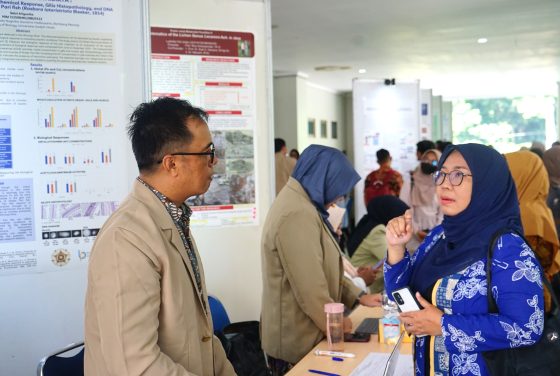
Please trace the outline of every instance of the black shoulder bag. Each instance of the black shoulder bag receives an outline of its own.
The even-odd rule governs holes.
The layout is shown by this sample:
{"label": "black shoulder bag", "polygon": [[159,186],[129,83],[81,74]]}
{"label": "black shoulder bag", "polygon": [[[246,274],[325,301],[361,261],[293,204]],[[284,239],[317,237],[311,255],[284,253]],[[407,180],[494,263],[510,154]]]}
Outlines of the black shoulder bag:
{"label": "black shoulder bag", "polygon": [[[551,285],[545,276],[542,283],[549,290],[553,303],[551,313],[545,314],[544,327],[541,339],[535,345],[484,352],[482,353],[488,370],[492,376],[536,375],[543,376],[560,375],[560,305]],[[487,294],[489,313],[499,313],[498,309],[491,292],[491,271],[494,248],[497,240],[502,234],[514,232],[521,237],[529,245],[526,239],[515,231],[503,230],[494,235],[489,248],[486,268]]]}

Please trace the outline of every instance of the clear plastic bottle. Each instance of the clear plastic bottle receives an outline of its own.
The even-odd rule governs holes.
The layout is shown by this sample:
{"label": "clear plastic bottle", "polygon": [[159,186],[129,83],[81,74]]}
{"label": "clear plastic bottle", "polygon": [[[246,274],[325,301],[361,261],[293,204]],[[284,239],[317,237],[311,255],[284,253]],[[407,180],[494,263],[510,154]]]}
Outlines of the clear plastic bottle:
{"label": "clear plastic bottle", "polygon": [[381,321],[381,335],[379,336],[381,341],[388,344],[394,344],[398,339],[400,335],[400,323],[397,305],[393,301],[388,298],[386,291],[383,291],[383,303],[384,315]]}
{"label": "clear plastic bottle", "polygon": [[341,303],[329,303],[324,305],[324,310],[326,314],[326,322],[327,336],[328,346],[329,350],[334,351],[344,351],[344,336],[343,319],[344,305]]}

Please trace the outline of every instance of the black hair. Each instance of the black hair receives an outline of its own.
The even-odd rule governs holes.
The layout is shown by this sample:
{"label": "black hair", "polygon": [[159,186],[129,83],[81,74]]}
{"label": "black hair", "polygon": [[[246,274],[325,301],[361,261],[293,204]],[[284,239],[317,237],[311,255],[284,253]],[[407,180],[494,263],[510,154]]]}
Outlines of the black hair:
{"label": "black hair", "polygon": [[436,146],[434,142],[430,140],[422,140],[416,144],[418,154],[419,152],[421,156],[423,154],[430,149],[436,149]]}
{"label": "black hair", "polygon": [[298,150],[294,148],[295,149],[291,149],[289,154],[290,154],[291,157],[293,153],[294,155],[295,153],[295,159],[299,159],[300,154]]}
{"label": "black hair", "polygon": [[208,115],[203,109],[191,105],[188,101],[174,98],[162,97],[149,102],[140,104],[130,116],[130,124],[127,129],[132,145],[133,152],[140,171],[149,171],[168,153],[180,145],[189,144],[192,140],[192,135],[186,126],[186,121],[190,118],[197,118],[207,123]]}
{"label": "black hair", "polygon": [[286,146],[286,143],[284,139],[280,138],[276,138],[274,139],[275,143],[275,153],[276,153],[280,152],[282,148]]}
{"label": "black hair", "polygon": [[377,160],[378,164],[384,163],[390,159],[390,154],[388,150],[384,149],[380,149],[376,152]]}

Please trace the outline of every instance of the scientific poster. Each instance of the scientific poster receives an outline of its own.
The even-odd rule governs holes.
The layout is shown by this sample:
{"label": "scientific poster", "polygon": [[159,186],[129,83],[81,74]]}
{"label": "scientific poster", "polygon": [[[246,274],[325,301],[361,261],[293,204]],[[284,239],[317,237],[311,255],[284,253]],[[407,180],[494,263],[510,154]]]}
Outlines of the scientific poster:
{"label": "scientific poster", "polygon": [[152,85],[153,97],[167,96],[187,99],[194,105],[204,108],[209,114],[209,125],[216,148],[218,163],[214,168],[215,175],[208,193],[187,200],[194,213],[192,219],[193,225],[214,226],[249,224],[257,224],[255,197],[255,145],[254,138],[256,123],[256,100],[254,34],[241,32],[151,27],[152,55]]}
{"label": "scientific poster", "polygon": [[385,85],[383,81],[365,80],[354,80],[353,85],[354,143],[354,161],[355,167],[362,179],[355,187],[355,198],[356,218],[360,218],[366,213],[365,204],[363,200],[363,180],[372,171],[378,168],[376,153],[381,148],[388,150],[392,157],[392,168],[404,175],[417,166],[418,162],[416,158],[416,144],[419,140],[420,97],[419,82],[398,82],[394,85]]}
{"label": "scientific poster", "polygon": [[123,179],[125,167],[126,115],[121,85],[121,74],[123,70],[122,49],[121,3],[117,1],[54,0],[29,2],[0,0],[0,190],[0,274],[46,272],[86,266],[91,245],[100,227],[128,192],[128,182]]}

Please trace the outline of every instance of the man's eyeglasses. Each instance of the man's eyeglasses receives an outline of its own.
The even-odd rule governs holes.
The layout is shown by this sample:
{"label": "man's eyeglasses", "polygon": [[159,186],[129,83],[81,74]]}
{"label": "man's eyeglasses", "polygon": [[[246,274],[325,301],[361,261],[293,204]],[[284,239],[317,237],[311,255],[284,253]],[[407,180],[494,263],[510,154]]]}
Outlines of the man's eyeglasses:
{"label": "man's eyeglasses", "polygon": [[[213,143],[212,142],[208,148],[208,151],[202,152],[181,152],[169,153],[168,155],[178,156],[179,155],[183,156],[194,155],[206,155],[210,156],[210,161],[211,165],[214,161],[215,155],[215,147]],[[158,163],[158,164],[162,162],[162,160],[160,160],[156,162]]]}
{"label": "man's eyeglasses", "polygon": [[442,185],[446,177],[448,177],[449,183],[453,186],[457,186],[461,185],[464,177],[467,176],[472,176],[472,174],[466,174],[461,171],[457,170],[452,171],[447,173],[439,170],[432,174],[435,185]]}

